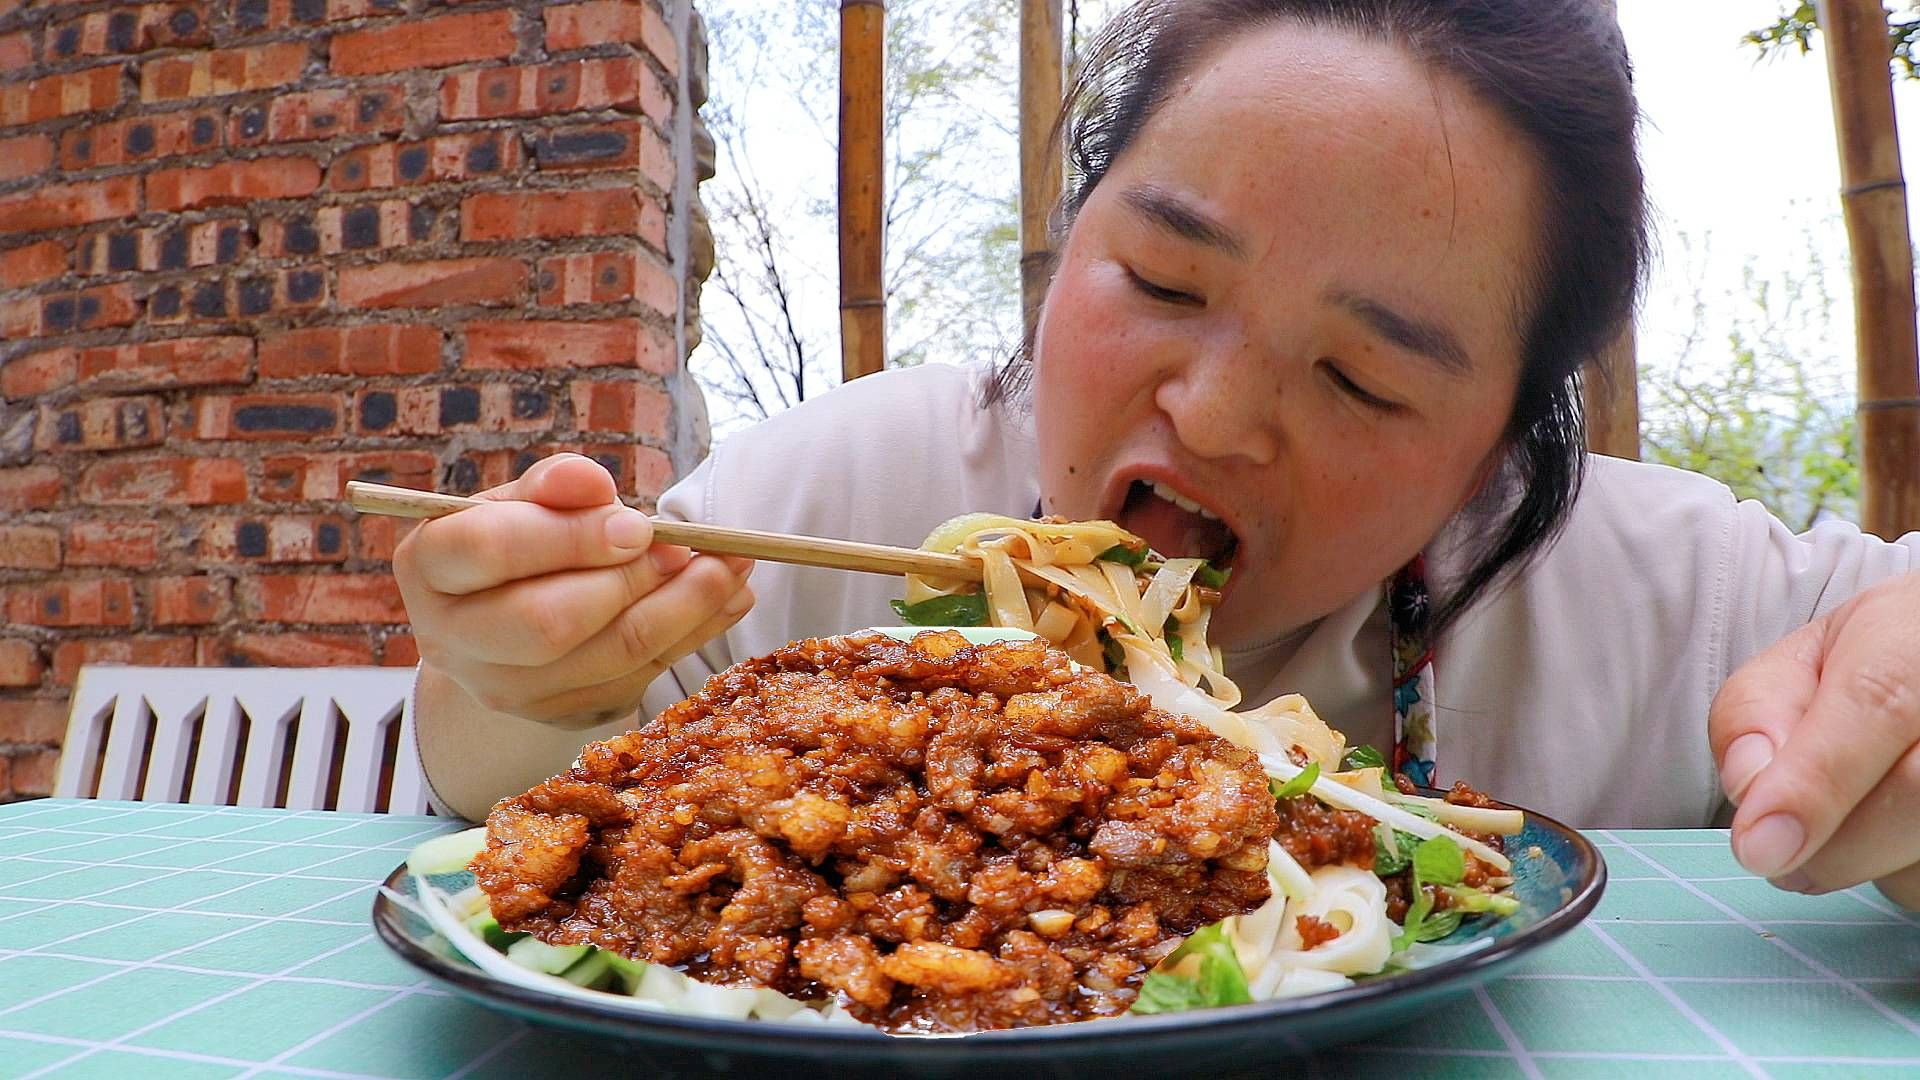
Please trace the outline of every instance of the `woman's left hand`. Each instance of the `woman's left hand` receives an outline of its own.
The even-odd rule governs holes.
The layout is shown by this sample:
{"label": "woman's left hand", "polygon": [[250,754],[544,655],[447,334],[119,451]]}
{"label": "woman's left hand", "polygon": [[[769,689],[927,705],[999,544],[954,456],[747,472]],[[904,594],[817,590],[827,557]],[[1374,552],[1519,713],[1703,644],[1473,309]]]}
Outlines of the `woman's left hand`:
{"label": "woman's left hand", "polygon": [[1715,698],[1709,716],[1710,741],[1726,792],[1739,807],[1731,830],[1735,854],[1747,868],[1794,892],[1821,893],[1873,881],[1887,897],[1906,907],[1920,910],[1920,572],[1880,584],[1781,640],[1734,673]]}

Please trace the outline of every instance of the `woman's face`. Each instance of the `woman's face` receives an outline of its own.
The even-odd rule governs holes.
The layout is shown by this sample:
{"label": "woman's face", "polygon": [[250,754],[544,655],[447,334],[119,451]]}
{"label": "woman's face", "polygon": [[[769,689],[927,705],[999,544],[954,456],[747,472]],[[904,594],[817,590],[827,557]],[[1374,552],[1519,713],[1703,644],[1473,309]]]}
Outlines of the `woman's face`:
{"label": "woman's face", "polygon": [[1166,555],[1204,555],[1232,566],[1232,580],[1211,636],[1228,647],[1251,647],[1306,625],[1352,601],[1414,557],[1487,477],[1517,389],[1520,322],[1538,230],[1538,171],[1522,138],[1452,79],[1429,71],[1400,49],[1340,32],[1283,24],[1246,34],[1199,62],[1087,200],[1069,235],[1038,329],[1034,382],[1041,487],[1047,513],[1116,520]]}

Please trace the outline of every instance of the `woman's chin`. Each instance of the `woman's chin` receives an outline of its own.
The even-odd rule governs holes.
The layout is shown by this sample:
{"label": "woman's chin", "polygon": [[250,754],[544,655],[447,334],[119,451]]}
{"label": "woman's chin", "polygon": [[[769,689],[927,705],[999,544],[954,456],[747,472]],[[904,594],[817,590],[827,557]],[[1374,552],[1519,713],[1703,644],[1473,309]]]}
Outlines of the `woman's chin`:
{"label": "woman's chin", "polygon": [[1208,640],[1228,652],[1242,651],[1274,643],[1295,635],[1312,621],[1288,618],[1273,602],[1263,604],[1259,598],[1248,592],[1231,598],[1217,609],[1209,626]]}

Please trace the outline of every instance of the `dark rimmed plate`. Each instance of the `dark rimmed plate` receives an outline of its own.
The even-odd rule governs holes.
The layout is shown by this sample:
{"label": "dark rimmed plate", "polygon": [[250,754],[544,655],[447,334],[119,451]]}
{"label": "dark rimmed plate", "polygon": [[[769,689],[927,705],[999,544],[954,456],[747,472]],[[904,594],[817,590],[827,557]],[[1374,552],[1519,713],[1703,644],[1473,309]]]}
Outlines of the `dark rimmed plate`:
{"label": "dark rimmed plate", "polygon": [[[1026,1076],[1091,1076],[1114,1070],[1163,1070],[1178,1073],[1241,1071],[1388,1029],[1428,1008],[1436,1000],[1468,989],[1576,926],[1599,902],[1607,872],[1600,853],[1584,836],[1554,820],[1528,812],[1526,830],[1508,841],[1520,911],[1508,919],[1467,924],[1441,945],[1463,947],[1442,961],[1415,971],[1368,978],[1348,988],[1308,997],[1158,1016],[1134,1017],[942,1038],[893,1037],[868,1028],[784,1024],[650,1013],[555,996],[493,978],[462,958],[424,921],[381,892],[371,913],[377,933],[402,959],[460,995],[533,1022],[602,1036],[615,1048],[665,1070],[810,1072],[850,1075],[929,1076],[1014,1068]],[[386,886],[410,897],[414,885],[403,864],[387,877]],[[435,882],[458,890],[471,881],[469,875],[452,875]]]}

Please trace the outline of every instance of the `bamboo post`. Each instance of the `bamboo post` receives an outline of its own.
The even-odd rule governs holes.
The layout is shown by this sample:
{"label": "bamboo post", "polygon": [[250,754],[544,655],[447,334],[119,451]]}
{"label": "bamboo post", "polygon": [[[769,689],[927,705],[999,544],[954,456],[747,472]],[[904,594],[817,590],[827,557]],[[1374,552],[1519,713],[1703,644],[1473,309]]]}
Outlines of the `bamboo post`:
{"label": "bamboo post", "polygon": [[1636,338],[1630,327],[1583,374],[1582,382],[1588,449],[1593,453],[1634,460],[1641,457]]}
{"label": "bamboo post", "polygon": [[1820,0],[1817,6],[1826,48],[1841,169],[1843,213],[1850,245],[1856,325],[1862,529],[1889,538],[1920,529],[1920,350],[1917,346],[1913,259],[1891,84],[1887,16],[1880,0]]}
{"label": "bamboo post", "polygon": [[886,12],[884,0],[841,0],[839,162],[838,212],[843,380],[849,380],[880,371],[885,366],[884,213],[884,48]]}
{"label": "bamboo post", "polygon": [[[1641,453],[1636,337],[1630,326],[1583,375],[1582,387],[1588,449],[1594,453],[1638,461]],[[1617,0],[1601,0],[1608,15],[1617,17]]]}
{"label": "bamboo post", "polygon": [[1060,197],[1063,180],[1063,157],[1051,139],[1065,93],[1061,0],[1021,0],[1019,92],[1021,289],[1025,329],[1031,331],[1046,289],[1050,242],[1048,227],[1049,216]]}

